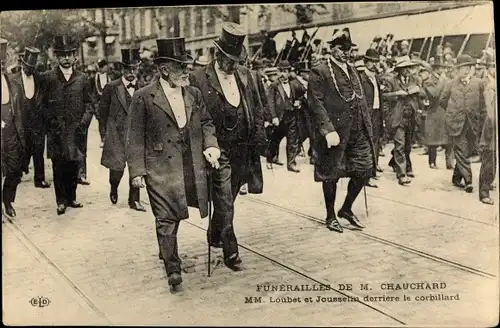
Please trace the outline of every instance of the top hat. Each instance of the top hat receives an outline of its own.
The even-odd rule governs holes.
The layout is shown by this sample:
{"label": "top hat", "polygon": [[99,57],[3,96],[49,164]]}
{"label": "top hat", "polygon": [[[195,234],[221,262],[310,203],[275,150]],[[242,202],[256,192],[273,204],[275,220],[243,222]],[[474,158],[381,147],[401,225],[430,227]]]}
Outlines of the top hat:
{"label": "top hat", "polygon": [[26,65],[32,67],[36,67],[38,56],[40,52],[40,50],[34,47],[26,47],[24,52],[25,53],[19,56],[21,61],[22,62]]}
{"label": "top hat", "polygon": [[54,37],[53,48],[54,52],[66,52],[75,51],[78,47],[76,41],[69,35],[58,35]]}
{"label": "top hat", "polygon": [[401,56],[397,58],[395,64],[394,68],[397,69],[408,67],[418,66],[420,64],[416,62],[411,60],[408,55],[404,55],[406,56]]}
{"label": "top hat", "polygon": [[6,60],[7,52],[7,47],[8,41],[6,39],[0,38],[0,60],[2,61]]}
{"label": "top hat", "polygon": [[157,64],[164,62],[171,61],[188,64],[194,62],[194,59],[186,52],[185,45],[185,39],[182,37],[176,37],[178,38],[158,39],[156,40],[158,51],[158,56],[153,60]]}
{"label": "top hat", "polygon": [[306,61],[296,62],[295,67],[296,71],[300,73],[301,72],[310,72],[310,70],[309,63]]}
{"label": "top hat", "polygon": [[100,68],[101,68],[105,67],[108,63],[105,59],[101,59],[97,62],[97,66]]}
{"label": "top hat", "polygon": [[357,45],[353,43],[351,39],[351,36],[349,28],[345,28],[341,30],[335,29],[333,33],[332,40],[327,42],[332,46],[332,47],[338,45],[348,48],[350,48],[355,46]]}
{"label": "top hat", "polygon": [[461,54],[463,55],[459,55],[456,60],[456,67],[469,66],[474,66],[476,63],[471,56],[466,54]]}
{"label": "top hat", "polygon": [[243,44],[246,35],[240,25],[235,23],[230,22],[224,24],[222,28],[222,32],[218,40],[215,40],[214,43],[217,48],[228,57],[237,62],[247,59],[247,52]]}
{"label": "top hat", "polygon": [[140,65],[141,61],[140,57],[139,48],[134,48],[130,49],[126,48],[127,49],[121,49],[122,61],[119,63],[125,66],[136,66]]}
{"label": "top hat", "polygon": [[281,70],[284,69],[290,69],[291,67],[290,62],[286,60],[281,60],[283,61],[280,61],[277,67],[277,68]]}
{"label": "top hat", "polygon": [[201,66],[205,66],[209,64],[210,62],[206,56],[199,56],[194,62],[194,64]]}
{"label": "top hat", "polygon": [[377,62],[380,61],[380,56],[377,50],[370,48],[368,48],[364,56],[364,59],[367,60],[373,61]]}

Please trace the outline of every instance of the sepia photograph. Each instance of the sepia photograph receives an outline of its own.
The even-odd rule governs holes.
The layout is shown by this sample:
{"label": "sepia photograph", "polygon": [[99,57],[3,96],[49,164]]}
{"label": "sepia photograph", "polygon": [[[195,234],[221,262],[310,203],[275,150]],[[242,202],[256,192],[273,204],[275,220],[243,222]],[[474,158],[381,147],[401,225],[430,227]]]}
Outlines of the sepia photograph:
{"label": "sepia photograph", "polygon": [[0,11],[1,111],[2,299],[3,324],[11,326],[122,326],[453,327],[496,327],[500,320],[500,255],[497,83],[493,1],[428,1],[259,3],[146,6],[138,2],[133,7],[27,8]]}

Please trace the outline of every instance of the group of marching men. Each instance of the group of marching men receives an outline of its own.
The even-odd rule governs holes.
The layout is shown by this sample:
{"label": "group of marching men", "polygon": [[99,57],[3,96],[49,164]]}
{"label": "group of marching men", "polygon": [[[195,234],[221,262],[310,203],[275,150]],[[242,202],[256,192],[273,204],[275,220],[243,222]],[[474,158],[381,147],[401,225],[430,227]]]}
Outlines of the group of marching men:
{"label": "group of marching men", "polygon": [[[101,164],[109,169],[110,200],[113,205],[118,202],[118,186],[127,165],[129,172],[129,207],[139,211],[146,211],[139,198],[141,188],[146,187],[155,220],[160,259],[164,262],[171,290],[175,292],[181,288],[182,279],[177,237],[180,221],[188,218],[188,207],[198,208],[202,218],[209,216],[209,201],[213,202],[213,212],[207,233],[208,245],[223,249],[224,264],[235,272],[243,269],[233,225],[235,200],[244,185],[250,193],[263,193],[263,178],[260,157],[265,155],[268,166],[281,165],[278,154],[280,140],[286,137],[287,169],[292,172],[299,172],[295,159],[305,138],[310,138],[310,154],[314,168],[314,180],[323,184],[327,229],[340,233],[344,231],[337,218],[345,218],[354,228],[365,228],[351,208],[360,192],[376,176],[380,146],[385,124],[394,142],[392,165],[401,185],[407,185],[413,175],[410,156],[416,113],[425,103],[428,121],[435,122],[433,116],[440,117],[439,126],[452,141],[429,143],[429,165],[435,169],[436,147],[451,144],[456,160],[452,183],[472,192],[472,178],[468,156],[478,136],[482,136],[483,153],[480,182],[480,197],[483,202],[493,203],[488,194],[495,175],[495,103],[496,95],[494,58],[488,62],[488,75],[482,80],[471,76],[471,67],[476,63],[468,56],[457,57],[456,78],[447,81],[445,72],[403,55],[380,76],[378,70],[379,54],[370,48],[363,58],[363,70],[359,70],[349,61],[353,43],[348,29],[334,31],[330,44],[331,55],[309,67],[305,61],[292,69],[287,61],[281,61],[276,68],[265,68],[257,62],[252,71],[240,64],[248,57],[243,42],[247,35],[237,23],[225,23],[216,44],[215,60],[192,70],[193,59],[186,52],[184,38],[157,39],[158,56],[154,59],[158,74],[146,86],[138,81],[139,49],[122,49],[121,76],[113,80],[103,77],[105,70],[91,77],[73,68],[77,45],[69,35],[56,36],[52,45],[59,65],[39,75],[33,75],[35,48],[26,48],[22,61],[22,70],[15,76],[4,74],[7,40],[1,39],[2,79],[2,175],[5,179],[1,192],[6,216],[14,217],[16,213],[12,205],[21,176],[27,169],[27,155],[41,152],[30,150],[41,138],[37,127],[42,125],[47,136],[47,153],[52,162],[53,178],[58,215],[64,214],[68,208],[82,208],[76,196],[79,174],[86,155],[88,129],[93,115],[99,112],[99,130],[102,140]],[[335,211],[337,183],[340,178],[349,178],[346,198],[339,210]],[[36,172],[40,165],[35,164],[35,187],[49,187],[42,174]],[[308,133],[298,133],[299,125],[305,126]],[[29,120],[26,113],[37,117]]]}

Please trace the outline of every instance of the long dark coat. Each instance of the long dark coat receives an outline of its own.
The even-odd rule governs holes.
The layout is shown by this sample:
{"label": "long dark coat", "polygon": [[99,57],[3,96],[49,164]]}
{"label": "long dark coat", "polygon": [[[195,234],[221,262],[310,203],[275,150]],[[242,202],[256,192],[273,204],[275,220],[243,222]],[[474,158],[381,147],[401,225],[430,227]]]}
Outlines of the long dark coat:
{"label": "long dark coat", "polygon": [[129,108],[126,97],[128,92],[125,87],[121,77],[107,84],[100,99],[99,108],[101,123],[103,127],[104,142],[101,160],[102,165],[112,170],[121,171],[125,169],[126,158],[125,149],[127,129],[127,117],[129,112]]}
{"label": "long dark coat", "polygon": [[[247,181],[242,181],[242,183],[248,183],[248,193],[262,193],[263,189],[263,180],[260,155],[264,153],[263,147],[267,147],[264,126],[264,113],[262,108],[259,104],[259,94],[255,87],[250,71],[243,66],[239,65],[235,73],[236,78],[240,80],[243,86],[241,97],[246,119],[249,134],[248,143],[249,158],[247,170]],[[212,117],[218,136],[220,131],[223,129],[222,125],[224,118],[222,109],[226,100],[214,68],[215,61],[208,65],[195,71],[190,77],[191,85],[201,90],[207,109]]]}
{"label": "long dark coat", "polygon": [[[1,161],[1,167],[2,175],[9,174],[17,174],[19,170],[21,170],[27,173],[29,168],[24,159],[24,153],[26,146],[24,132],[25,124],[21,106],[22,91],[18,83],[15,83],[13,77],[9,75],[4,75],[9,92],[9,102],[12,108],[12,112],[15,128],[21,144],[20,152],[3,152],[10,148],[11,150],[13,145],[6,145],[2,132],[1,145],[2,152]],[[4,108],[2,108],[2,122],[5,122],[4,113]]]}
{"label": "long dark coat", "polygon": [[449,136],[457,136],[461,134],[466,118],[468,120],[476,137],[479,138],[486,114],[484,95],[484,86],[483,81],[473,76],[467,86],[462,83],[459,77],[455,78],[448,83],[441,96],[440,104],[446,111],[446,125]]}
{"label": "long dark coat", "polygon": [[445,111],[440,104],[440,96],[444,88],[448,82],[447,78],[443,76],[442,78],[432,74],[428,79],[422,82],[422,86],[426,94],[427,100],[429,101],[429,105],[426,110],[425,133],[425,145],[432,146],[447,145],[449,141],[446,126],[446,115]]}
{"label": "long dark coat", "polygon": [[362,85],[366,103],[369,114],[371,119],[374,144],[378,145],[384,131],[383,125],[384,119],[384,102],[382,98],[382,89],[381,91],[382,82],[379,76],[375,74],[375,79],[376,79],[379,97],[379,102],[380,106],[378,110],[373,110],[373,104],[375,93],[375,88],[373,84],[370,79],[365,72],[360,72],[360,77]]}
{"label": "long dark coat", "polygon": [[47,72],[42,75],[42,106],[44,113],[44,118],[47,128],[47,154],[49,158],[58,160],[75,161],[80,161],[85,158],[86,142],[86,134],[94,113],[91,96],[89,90],[88,77],[83,73],[75,70],[67,82],[59,67],[56,67],[52,70]]}
{"label": "long dark coat", "polygon": [[[314,148],[316,152],[314,179],[318,182],[345,177],[347,173],[352,171],[346,164],[345,150],[349,139],[353,120],[352,115],[354,106],[360,106],[363,126],[369,138],[371,154],[373,161],[373,172],[375,172],[375,155],[371,122],[364,99],[358,99],[348,103],[342,99],[337,91],[327,63],[323,63],[312,68],[308,83],[308,90],[307,97],[314,129]],[[364,97],[358,74],[354,68],[347,64],[350,80],[341,68],[332,63],[332,68],[334,72],[339,90],[346,99],[350,97],[354,89],[357,94]],[[329,132],[338,132],[340,139],[340,144],[327,149],[326,136]]]}
{"label": "long dark coat", "polygon": [[[199,208],[201,217],[206,217],[208,213],[208,194],[206,161],[202,152],[209,147],[219,148],[215,135],[215,130],[211,118],[206,109],[200,91],[192,87],[183,87],[183,95],[187,117],[187,123],[185,127],[189,132],[193,167],[183,167],[183,161],[180,131],[171,107],[159,82],[155,82],[135,92],[129,109],[126,152],[130,178],[144,175],[153,212],[156,218],[166,218],[174,220],[180,220],[189,218],[188,206]],[[195,182],[193,186],[185,186],[185,176],[193,173],[195,177],[189,176],[186,180]]]}
{"label": "long dark coat", "polygon": [[486,110],[487,114],[482,128],[481,136],[479,144],[482,149],[491,151],[496,153],[497,149],[497,141],[496,137],[497,121],[497,100],[496,81],[493,79],[486,80],[484,94]]}

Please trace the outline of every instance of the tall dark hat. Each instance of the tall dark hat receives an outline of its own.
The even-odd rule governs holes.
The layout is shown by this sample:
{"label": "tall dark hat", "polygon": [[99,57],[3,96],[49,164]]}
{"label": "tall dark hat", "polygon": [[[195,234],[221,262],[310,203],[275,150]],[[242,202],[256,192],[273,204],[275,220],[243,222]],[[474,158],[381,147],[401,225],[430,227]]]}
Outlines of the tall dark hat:
{"label": "tall dark hat", "polygon": [[77,42],[69,35],[58,35],[54,37],[53,48],[54,52],[64,52],[75,51],[78,47]]}
{"label": "tall dark hat", "polygon": [[352,42],[351,35],[349,28],[345,28],[341,30],[335,29],[333,33],[332,40],[327,42],[332,46],[340,45],[347,48],[350,48],[357,45]]}
{"label": "tall dark hat", "polygon": [[194,59],[186,52],[185,45],[185,40],[182,36],[177,38],[160,39],[156,39],[158,51],[158,56],[153,60],[157,64],[168,61],[172,61],[189,64],[194,62]]}
{"label": "tall dark hat", "polygon": [[2,61],[6,60],[7,54],[7,49],[8,41],[6,39],[0,38],[0,60]]}
{"label": "tall dark hat", "polygon": [[22,63],[23,63],[28,66],[32,67],[36,67],[39,53],[40,55],[40,50],[34,47],[26,47],[24,52],[25,53],[19,56]]}
{"label": "tall dark hat", "polygon": [[246,34],[240,25],[235,23],[230,22],[224,24],[222,28],[222,32],[218,40],[214,41],[215,46],[228,57],[235,61],[241,61],[247,59],[247,53],[246,49],[243,44]]}
{"label": "tall dark hat", "polygon": [[139,52],[139,48],[134,48],[128,49],[130,48],[124,48],[126,49],[121,49],[122,61],[119,63],[125,66],[135,67],[141,64],[140,54]]}

